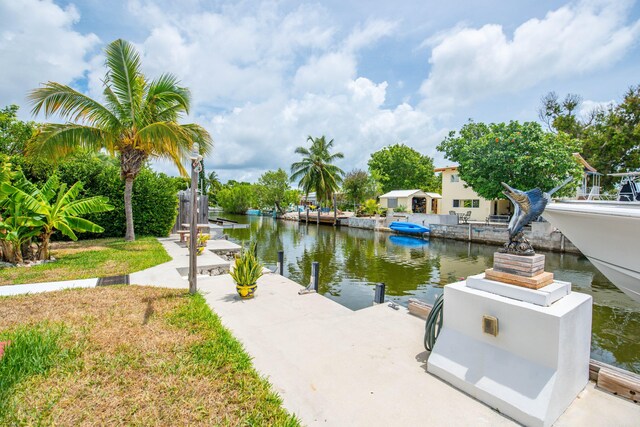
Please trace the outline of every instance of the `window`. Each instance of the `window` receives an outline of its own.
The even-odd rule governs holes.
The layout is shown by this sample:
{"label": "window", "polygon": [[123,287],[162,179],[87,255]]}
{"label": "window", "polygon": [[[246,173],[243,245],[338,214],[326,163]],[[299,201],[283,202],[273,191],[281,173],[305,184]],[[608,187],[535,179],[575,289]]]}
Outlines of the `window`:
{"label": "window", "polygon": [[464,200],[463,202],[464,208],[471,208],[472,206],[472,200]]}
{"label": "window", "polygon": [[396,198],[388,198],[387,205],[388,208],[397,208],[398,206],[398,199]]}
{"label": "window", "polygon": [[453,207],[456,208],[460,207],[460,200],[454,199],[453,202]]}
{"label": "window", "polygon": [[475,208],[479,208],[479,199],[474,199],[472,202],[472,207]]}
{"label": "window", "polygon": [[452,174],[450,178],[450,182],[454,183],[455,182],[459,182],[459,174]]}

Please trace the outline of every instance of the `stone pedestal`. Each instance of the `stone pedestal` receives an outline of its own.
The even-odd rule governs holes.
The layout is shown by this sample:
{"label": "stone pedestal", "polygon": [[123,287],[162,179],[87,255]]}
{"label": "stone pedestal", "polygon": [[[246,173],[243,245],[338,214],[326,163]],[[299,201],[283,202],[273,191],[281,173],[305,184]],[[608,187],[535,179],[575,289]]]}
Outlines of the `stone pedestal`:
{"label": "stone pedestal", "polygon": [[[480,275],[470,279],[475,283],[473,288],[461,281],[444,287],[444,318],[443,327],[428,361],[428,371],[515,420],[527,426],[550,426],[564,411],[588,382],[591,333],[592,299],[589,295],[569,292],[567,284],[560,283],[550,289],[533,290],[489,281]],[[483,332],[487,318],[497,327],[489,333]],[[504,296],[515,290],[516,295]],[[541,303],[525,302],[532,299]]]}

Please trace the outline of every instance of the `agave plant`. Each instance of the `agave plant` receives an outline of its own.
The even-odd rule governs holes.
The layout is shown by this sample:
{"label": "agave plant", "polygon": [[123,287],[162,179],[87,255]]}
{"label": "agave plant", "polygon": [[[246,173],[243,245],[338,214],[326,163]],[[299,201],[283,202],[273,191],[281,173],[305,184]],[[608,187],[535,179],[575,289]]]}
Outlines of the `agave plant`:
{"label": "agave plant", "polygon": [[239,286],[247,286],[255,284],[262,274],[263,265],[260,263],[255,255],[255,243],[250,245],[248,250],[243,250],[240,255],[235,258],[234,268],[230,271],[230,275]]}

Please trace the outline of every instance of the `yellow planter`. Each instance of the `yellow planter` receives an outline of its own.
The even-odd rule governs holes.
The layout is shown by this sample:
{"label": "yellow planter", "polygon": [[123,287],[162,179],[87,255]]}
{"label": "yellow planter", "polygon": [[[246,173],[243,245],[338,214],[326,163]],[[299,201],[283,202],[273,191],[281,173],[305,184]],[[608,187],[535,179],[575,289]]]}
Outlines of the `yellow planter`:
{"label": "yellow planter", "polygon": [[239,296],[244,299],[249,299],[254,297],[254,294],[257,287],[257,284],[247,285],[241,285],[237,284],[236,287]]}

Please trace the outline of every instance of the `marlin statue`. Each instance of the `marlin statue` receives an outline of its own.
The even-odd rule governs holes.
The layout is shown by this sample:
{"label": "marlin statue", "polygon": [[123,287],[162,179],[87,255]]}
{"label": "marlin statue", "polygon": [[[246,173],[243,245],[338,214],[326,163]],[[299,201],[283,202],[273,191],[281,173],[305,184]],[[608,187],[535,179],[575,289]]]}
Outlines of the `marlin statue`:
{"label": "marlin statue", "polygon": [[515,208],[514,213],[508,225],[509,236],[509,240],[499,252],[530,256],[536,254],[531,245],[525,237],[522,230],[527,224],[538,219],[543,212],[552,195],[571,181],[573,177],[568,177],[558,186],[546,193],[539,188],[535,188],[525,192],[511,187],[502,181],[501,185],[506,189],[502,192],[513,204]]}

